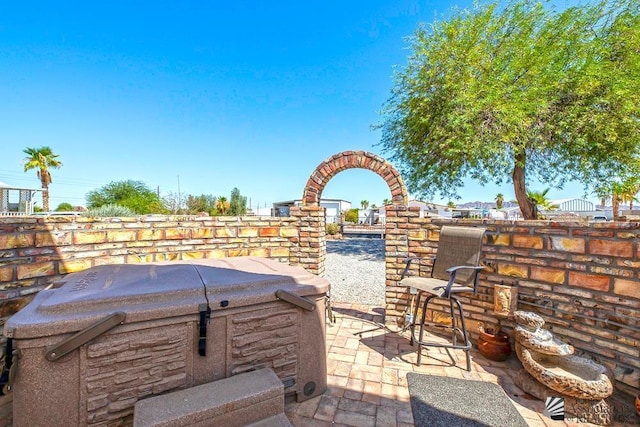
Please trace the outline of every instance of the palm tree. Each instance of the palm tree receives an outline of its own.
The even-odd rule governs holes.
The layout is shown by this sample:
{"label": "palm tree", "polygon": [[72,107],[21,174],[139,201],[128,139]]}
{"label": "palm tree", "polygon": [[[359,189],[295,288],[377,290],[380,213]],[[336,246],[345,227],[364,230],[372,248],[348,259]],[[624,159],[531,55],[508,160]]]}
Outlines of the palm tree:
{"label": "palm tree", "polygon": [[502,209],[504,200],[504,196],[502,193],[498,193],[495,200],[497,209]]}
{"label": "palm tree", "polygon": [[629,203],[629,210],[633,210],[633,203],[637,201],[636,197],[640,189],[640,178],[636,177],[631,177],[625,181],[624,186],[624,193],[622,196],[623,201]]}
{"label": "palm tree", "polygon": [[547,194],[550,188],[546,188],[545,190],[541,191],[536,191],[532,190],[527,192],[528,198],[533,202],[536,219],[539,217],[538,210],[540,208],[543,210],[550,210],[557,209],[557,206],[552,204],[551,200],[547,199]]}
{"label": "palm tree", "polygon": [[630,177],[622,182],[616,181],[604,187],[599,188],[595,195],[601,198],[601,202],[603,209],[606,202],[610,200],[612,204],[612,211],[613,219],[617,220],[619,216],[620,206],[621,203],[629,202],[629,209],[632,210],[634,201],[637,201],[636,196],[640,188],[640,178],[634,177]]}
{"label": "palm tree", "polygon": [[359,203],[361,203],[361,206],[363,210],[366,210],[367,209],[369,205],[369,201],[367,200],[363,200]]}
{"label": "palm tree", "polygon": [[222,196],[217,199],[216,206],[216,208],[218,211],[220,215],[225,215],[230,206],[230,202],[228,202],[226,197]]}
{"label": "palm tree", "polygon": [[633,202],[638,191],[637,182],[633,178],[622,183],[614,182],[610,188],[611,192],[612,208],[613,219],[617,220],[619,216],[620,208],[621,203],[629,202],[630,211],[633,207]]}
{"label": "palm tree", "polygon": [[619,216],[620,204],[623,199],[623,195],[625,194],[625,190],[623,185],[615,181],[610,187],[611,193],[612,209],[613,221],[617,221]]}
{"label": "palm tree", "polygon": [[43,210],[48,213],[49,209],[49,193],[48,188],[52,181],[51,175],[48,168],[59,168],[63,165],[58,159],[59,155],[52,152],[51,148],[47,146],[43,146],[39,148],[27,148],[22,151],[29,157],[24,158],[24,171],[26,172],[32,169],[36,169],[38,178],[41,182],[41,186],[43,190],[42,196],[43,200]]}
{"label": "palm tree", "polygon": [[386,198],[385,198],[382,203],[383,203],[384,206],[389,205],[393,202],[390,199]]}

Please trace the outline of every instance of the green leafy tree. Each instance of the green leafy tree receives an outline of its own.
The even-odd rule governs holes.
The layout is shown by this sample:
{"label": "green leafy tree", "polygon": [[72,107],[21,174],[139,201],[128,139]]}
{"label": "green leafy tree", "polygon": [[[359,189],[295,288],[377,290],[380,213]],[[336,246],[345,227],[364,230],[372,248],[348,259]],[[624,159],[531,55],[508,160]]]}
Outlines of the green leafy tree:
{"label": "green leafy tree", "polygon": [[198,196],[188,195],[185,203],[188,214],[196,214],[201,212],[205,212],[212,216],[215,212],[217,200],[215,196],[211,195],[203,195]]}
{"label": "green leafy tree", "polygon": [[136,214],[163,213],[167,213],[167,209],[164,206],[157,193],[150,189],[142,181],[126,180],[124,181],[114,181],[98,189],[90,192],[86,196],[87,204],[89,209],[96,208],[106,205],[116,205],[128,208]]}
{"label": "green leafy tree", "polygon": [[247,197],[242,196],[238,188],[233,188],[230,195],[229,210],[229,214],[233,216],[238,216],[246,214],[247,210]]}
{"label": "green leafy tree", "polygon": [[42,189],[43,209],[45,212],[49,212],[49,186],[52,182],[52,178],[49,169],[52,168],[59,168],[63,165],[58,159],[59,155],[52,152],[51,148],[47,146],[43,146],[39,148],[27,148],[22,151],[28,156],[23,160],[24,166],[24,171],[26,172],[33,169],[36,169],[38,179],[40,180]]}
{"label": "green leafy tree", "polygon": [[498,193],[495,198],[496,204],[497,209],[502,209],[504,201],[504,196],[502,193]]}
{"label": "green leafy tree", "polygon": [[451,18],[417,30],[411,40],[411,53],[406,66],[395,74],[394,89],[382,112],[382,146],[400,166],[410,191],[428,197],[438,193],[443,197],[455,197],[467,177],[482,183],[512,181],[517,201],[525,219],[535,219],[535,204],[527,196],[527,181],[532,178],[557,189],[570,180],[578,180],[588,189],[619,174],[632,176],[635,159],[639,158],[640,110],[640,3],[636,0],[605,0],[556,12],[533,0],[520,0],[502,7],[497,3],[475,6],[474,10],[454,11]]}
{"label": "green leafy tree", "polygon": [[360,203],[363,210],[366,210],[367,209],[369,205],[369,201],[367,200],[362,200]]}
{"label": "green leafy tree", "polygon": [[67,202],[62,202],[64,203],[61,203],[56,207],[55,212],[72,212],[75,210],[73,205]]}
{"label": "green leafy tree", "polygon": [[392,200],[387,198],[385,198],[382,203],[383,205],[384,206],[392,204]]}
{"label": "green leafy tree", "polygon": [[358,222],[358,209],[350,209],[345,213],[344,217],[344,221],[347,222],[357,224]]}

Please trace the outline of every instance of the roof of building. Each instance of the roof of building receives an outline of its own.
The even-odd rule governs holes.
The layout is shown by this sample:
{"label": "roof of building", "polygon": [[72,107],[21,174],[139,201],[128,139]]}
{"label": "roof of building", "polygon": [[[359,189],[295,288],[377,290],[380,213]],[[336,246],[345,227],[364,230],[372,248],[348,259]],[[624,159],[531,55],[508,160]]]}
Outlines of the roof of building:
{"label": "roof of building", "polygon": [[[302,202],[302,199],[294,199],[296,200],[293,200],[274,202],[273,205],[293,205],[293,204]],[[337,199],[321,198],[319,203],[328,202],[343,202],[350,203],[352,202],[342,199]]]}
{"label": "roof of building", "polygon": [[12,190],[24,190],[39,191],[43,191],[40,189],[29,188],[23,187],[19,187],[13,186],[4,182],[0,181],[0,188]]}
{"label": "roof of building", "polygon": [[595,209],[595,204],[588,200],[580,198],[564,198],[566,199],[551,200],[550,203],[552,206],[556,206],[560,209],[564,211],[591,211]]}

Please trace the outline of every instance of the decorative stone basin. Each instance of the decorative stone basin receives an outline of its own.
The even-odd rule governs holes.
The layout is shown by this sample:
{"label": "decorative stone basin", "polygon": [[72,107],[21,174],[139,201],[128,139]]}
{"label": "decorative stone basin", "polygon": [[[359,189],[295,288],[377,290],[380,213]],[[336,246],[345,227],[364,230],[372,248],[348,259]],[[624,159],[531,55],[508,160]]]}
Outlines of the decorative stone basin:
{"label": "decorative stone basin", "polygon": [[609,397],[613,392],[613,385],[611,379],[611,374],[608,368],[584,357],[573,355],[574,348],[558,339],[549,331],[542,328],[544,321],[542,317],[532,312],[516,311],[514,317],[517,324],[515,329],[516,353],[525,370],[539,382],[562,395],[590,400],[599,400]]}
{"label": "decorative stone basin", "polygon": [[521,344],[516,344],[516,353],[526,371],[542,384],[564,395],[584,399],[595,400],[607,398],[613,393],[613,386],[607,368],[583,357],[573,355],[563,356],[554,356],[535,352],[525,348]]}

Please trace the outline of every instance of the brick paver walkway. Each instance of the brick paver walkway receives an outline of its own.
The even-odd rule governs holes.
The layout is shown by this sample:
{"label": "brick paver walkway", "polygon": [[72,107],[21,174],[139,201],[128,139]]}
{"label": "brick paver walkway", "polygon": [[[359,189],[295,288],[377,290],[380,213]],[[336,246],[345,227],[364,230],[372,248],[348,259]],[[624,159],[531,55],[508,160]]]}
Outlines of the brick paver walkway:
{"label": "brick paver walkway", "polygon": [[[467,372],[463,351],[450,351],[457,360],[455,366],[444,349],[432,348],[423,354],[421,367],[416,366],[417,349],[409,344],[409,333],[390,330],[383,327],[381,309],[367,306],[333,303],[333,310],[337,321],[333,324],[327,324],[328,368],[328,390],[322,395],[301,403],[287,403],[285,411],[293,426],[360,426],[365,427],[414,426],[406,377],[407,372],[414,372],[486,381],[499,384],[513,401],[515,406],[530,426],[588,426],[592,424],[558,421],[554,421],[543,415],[544,403],[525,393],[514,384],[514,378],[522,367],[514,354],[504,362],[490,361],[479,354],[476,349],[472,350],[472,372]],[[614,427],[633,424],[614,423]]]}
{"label": "brick paver walkway", "polygon": [[[501,385],[530,426],[567,426],[586,427],[592,424],[554,421],[543,415],[544,403],[527,395],[514,384],[513,380],[521,366],[515,355],[504,362],[493,362],[482,357],[476,350],[472,350],[472,371],[467,373],[463,351],[451,352],[457,359],[455,367],[443,349],[430,349],[427,357],[423,356],[421,367],[416,366],[416,349],[409,344],[409,334],[390,330],[383,327],[381,309],[365,306],[334,303],[335,324],[327,324],[328,368],[328,389],[323,395],[301,403],[288,403],[285,408],[287,416],[294,426],[350,426],[377,427],[396,426],[403,427],[414,426],[406,378],[408,372],[414,372],[488,381]],[[11,427],[11,395],[0,397],[0,427]],[[638,424],[613,423],[615,427]]]}

